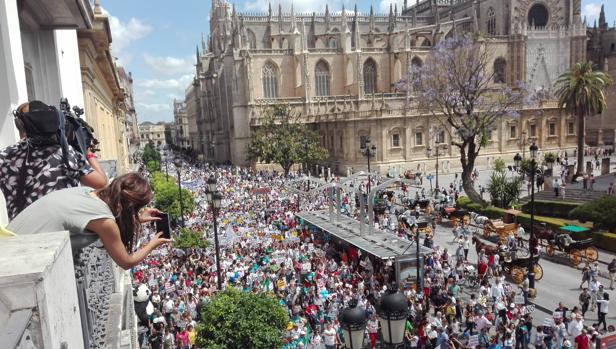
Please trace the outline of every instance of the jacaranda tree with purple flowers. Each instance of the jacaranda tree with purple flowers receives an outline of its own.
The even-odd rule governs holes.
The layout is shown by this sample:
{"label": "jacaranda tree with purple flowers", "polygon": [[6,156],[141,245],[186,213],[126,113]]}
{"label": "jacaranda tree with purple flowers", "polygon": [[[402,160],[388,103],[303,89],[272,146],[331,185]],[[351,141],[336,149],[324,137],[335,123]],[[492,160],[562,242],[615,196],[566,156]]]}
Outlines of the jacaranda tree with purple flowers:
{"label": "jacaranda tree with purple flowers", "polygon": [[397,87],[400,91],[410,89],[409,96],[419,108],[429,112],[443,127],[449,134],[452,146],[459,148],[462,171],[463,188],[470,199],[475,202],[482,203],[481,197],[473,187],[471,177],[478,156],[481,150],[488,142],[489,134],[500,118],[519,115],[516,111],[524,104],[526,95],[524,86],[511,87],[505,84],[495,84],[493,65],[494,59],[480,38],[469,34],[445,39],[436,45],[423,66],[411,65],[408,78],[399,82]]}

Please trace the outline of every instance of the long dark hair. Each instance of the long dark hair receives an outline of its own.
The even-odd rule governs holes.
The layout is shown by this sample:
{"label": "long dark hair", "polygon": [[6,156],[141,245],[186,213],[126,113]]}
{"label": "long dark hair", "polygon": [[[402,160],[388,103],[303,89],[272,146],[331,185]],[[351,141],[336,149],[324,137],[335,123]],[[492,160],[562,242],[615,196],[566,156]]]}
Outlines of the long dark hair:
{"label": "long dark hair", "polygon": [[144,177],[137,173],[128,173],[114,179],[109,185],[98,192],[99,198],[105,202],[110,208],[115,217],[116,222],[120,230],[122,241],[129,253],[132,252],[134,246],[141,232],[141,225],[139,221],[139,210],[147,205],[152,199],[153,194],[150,186],[148,182]]}

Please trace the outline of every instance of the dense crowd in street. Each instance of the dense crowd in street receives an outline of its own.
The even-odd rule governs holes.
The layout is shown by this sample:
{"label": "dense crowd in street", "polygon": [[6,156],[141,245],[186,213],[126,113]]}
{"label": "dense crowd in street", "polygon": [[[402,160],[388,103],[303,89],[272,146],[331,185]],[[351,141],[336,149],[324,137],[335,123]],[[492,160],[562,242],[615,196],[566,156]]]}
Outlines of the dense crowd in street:
{"label": "dense crowd in street", "polygon": [[[366,347],[378,347],[380,338],[375,306],[377,301],[387,290],[397,286],[392,261],[382,261],[348,244],[335,240],[325,232],[299,225],[296,220],[297,197],[284,188],[287,180],[282,175],[229,167],[191,167],[184,171],[182,180],[185,187],[191,188],[199,205],[186,220],[186,226],[212,237],[212,214],[205,203],[204,179],[214,174],[225,200],[219,218],[219,233],[221,244],[221,263],[224,287],[235,287],[244,291],[264,293],[276,297],[288,311],[291,320],[285,333],[284,348],[344,348],[345,340],[337,315],[354,299],[367,316]],[[606,330],[605,315],[608,311],[609,295],[600,284],[597,273],[589,271],[585,277],[586,287],[580,295],[579,304],[562,304],[554,311],[553,322],[533,327],[533,307],[528,302],[528,279],[518,286],[506,282],[499,266],[498,257],[479,250],[476,262],[471,262],[470,229],[464,226],[453,229],[457,250],[451,255],[447,249],[434,245],[430,238],[423,238],[422,244],[432,247],[435,252],[426,256],[422,290],[416,290],[410,284],[400,283],[400,289],[407,298],[410,308],[406,325],[405,348],[593,348],[595,336]],[[147,338],[152,348],[195,348],[197,334],[195,328],[201,306],[217,294],[216,265],[212,245],[206,250],[178,250],[168,246],[151,255],[143,264],[133,270],[135,282],[149,285],[155,310]],[[425,197],[426,193],[419,191],[383,197],[385,209],[375,220],[376,227],[407,237],[409,231],[398,227],[401,216],[412,221],[416,207],[400,208],[406,197],[415,199]],[[326,208],[325,195],[300,201],[301,211]],[[355,198],[342,196],[343,212],[356,216]],[[453,201],[458,183],[451,183],[450,189],[442,189],[442,203]],[[595,311],[602,323],[585,321],[584,315]],[[367,185],[366,180],[356,183],[364,189]],[[257,192],[256,188],[268,188],[267,193]]]}

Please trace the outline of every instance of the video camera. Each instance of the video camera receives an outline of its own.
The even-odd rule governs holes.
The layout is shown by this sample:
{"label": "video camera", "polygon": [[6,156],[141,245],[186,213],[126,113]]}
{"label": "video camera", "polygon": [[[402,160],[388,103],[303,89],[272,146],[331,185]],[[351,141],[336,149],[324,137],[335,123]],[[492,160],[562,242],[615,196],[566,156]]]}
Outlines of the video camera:
{"label": "video camera", "polygon": [[92,152],[100,151],[99,146],[100,142],[94,137],[94,129],[84,120],[80,118],[84,113],[83,109],[77,106],[73,106],[72,111],[69,103],[66,98],[61,98],[60,103],[60,109],[64,115],[66,121],[65,126],[65,135],[68,143],[76,150],[86,155],[89,149]]}

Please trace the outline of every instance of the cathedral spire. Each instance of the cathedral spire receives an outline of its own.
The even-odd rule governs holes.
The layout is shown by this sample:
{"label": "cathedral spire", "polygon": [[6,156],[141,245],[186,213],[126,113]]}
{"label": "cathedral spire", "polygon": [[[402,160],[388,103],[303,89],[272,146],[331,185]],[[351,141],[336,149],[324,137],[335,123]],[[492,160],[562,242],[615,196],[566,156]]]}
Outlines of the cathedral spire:
{"label": "cathedral spire", "polygon": [[271,19],[272,15],[272,11],[271,2],[269,2],[268,5],[268,18]]}
{"label": "cathedral spire", "polygon": [[200,46],[196,45],[196,62],[198,63],[200,58],[200,54],[199,47]]}
{"label": "cathedral spire", "polygon": [[394,28],[394,20],[393,9],[393,5],[394,4],[390,3],[389,16],[389,21],[388,30],[389,32],[393,32]]}
{"label": "cathedral spire", "polygon": [[281,3],[279,3],[278,10],[278,17],[279,33],[282,33],[283,29],[283,20],[282,11],[282,7]]}
{"label": "cathedral spire", "polygon": [[201,34],[201,49],[204,53],[206,50],[206,45],[205,36],[203,32]]}
{"label": "cathedral spire", "polygon": [[370,8],[369,25],[370,31],[373,32],[375,28],[375,24],[374,13],[373,7],[371,4]]}
{"label": "cathedral spire", "polygon": [[296,32],[296,20],[294,12],[294,6],[292,2],[291,7],[291,27],[290,32]]}
{"label": "cathedral spire", "polygon": [[326,30],[328,33],[330,29],[330,14],[328,6],[328,4],[326,4],[325,14],[325,18]]}
{"label": "cathedral spire", "polygon": [[599,28],[602,30],[606,30],[607,28],[607,24],[606,20],[605,13],[604,5],[602,4],[600,13],[599,18]]}
{"label": "cathedral spire", "polygon": [[342,8],[342,32],[344,33],[349,32],[347,22],[347,18],[345,8],[343,3]]}

